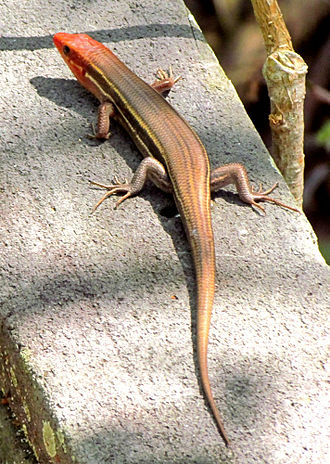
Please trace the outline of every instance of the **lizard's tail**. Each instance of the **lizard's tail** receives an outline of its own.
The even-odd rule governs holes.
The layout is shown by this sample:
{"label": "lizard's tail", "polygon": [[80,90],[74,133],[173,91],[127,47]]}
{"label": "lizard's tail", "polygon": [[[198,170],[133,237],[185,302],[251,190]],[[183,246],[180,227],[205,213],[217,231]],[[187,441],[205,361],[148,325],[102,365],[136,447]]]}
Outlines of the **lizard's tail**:
{"label": "lizard's tail", "polygon": [[[178,167],[175,172],[181,172],[181,177],[176,178],[172,172],[171,181],[174,186],[176,202],[185,226],[186,233],[190,244],[195,270],[197,289],[197,355],[202,387],[215,419],[219,431],[228,447],[229,440],[225,431],[221,416],[216,406],[210,386],[207,363],[207,355],[208,337],[215,290],[215,258],[214,239],[211,221],[209,168],[206,153],[197,158],[195,152],[190,153],[188,149],[179,171]],[[188,160],[193,159],[190,166]],[[206,159],[202,161],[205,154]]]}
{"label": "lizard's tail", "polygon": [[209,330],[214,296],[214,291],[215,273],[211,268],[213,267],[208,265],[206,270],[204,266],[204,272],[202,271],[197,280],[198,281],[197,326],[197,354],[200,373],[202,386],[207,400],[214,416],[218,428],[221,435],[225,442],[226,446],[230,445],[229,439],[226,433],[222,419],[214,399],[211,388],[209,379],[207,359],[208,341]]}

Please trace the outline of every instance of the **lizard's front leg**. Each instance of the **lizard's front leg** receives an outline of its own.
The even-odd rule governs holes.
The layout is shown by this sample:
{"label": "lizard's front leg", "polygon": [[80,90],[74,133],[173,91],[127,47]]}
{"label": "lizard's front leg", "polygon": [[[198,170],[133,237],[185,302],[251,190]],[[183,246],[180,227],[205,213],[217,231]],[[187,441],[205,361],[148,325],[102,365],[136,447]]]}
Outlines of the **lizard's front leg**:
{"label": "lizard's front leg", "polygon": [[300,212],[299,210],[285,204],[278,200],[268,196],[277,186],[278,184],[274,184],[271,188],[265,191],[261,191],[261,186],[258,191],[254,191],[248,178],[247,172],[244,166],[238,163],[233,163],[224,165],[211,171],[211,191],[214,192],[227,185],[231,184],[235,184],[239,196],[241,200],[260,209],[265,212],[264,208],[257,202],[262,201],[266,201],[271,202],[288,209],[298,212]]}
{"label": "lizard's front leg", "polygon": [[140,192],[143,188],[145,183],[148,178],[161,189],[166,192],[172,192],[172,185],[164,167],[156,158],[148,157],[143,159],[133,176],[130,182],[126,181],[122,183],[116,180],[113,184],[107,185],[101,184],[90,180],[92,184],[108,190],[104,196],[99,200],[93,209],[94,212],[108,196],[121,192],[126,193],[120,198],[116,204],[116,208],[126,199]]}
{"label": "lizard's front leg", "polygon": [[105,102],[100,103],[98,110],[97,131],[95,131],[93,123],[92,126],[94,134],[88,137],[92,139],[98,139],[105,140],[109,139],[110,135],[111,135],[110,130],[110,119],[116,115],[116,108],[112,103],[108,101],[103,101]]}

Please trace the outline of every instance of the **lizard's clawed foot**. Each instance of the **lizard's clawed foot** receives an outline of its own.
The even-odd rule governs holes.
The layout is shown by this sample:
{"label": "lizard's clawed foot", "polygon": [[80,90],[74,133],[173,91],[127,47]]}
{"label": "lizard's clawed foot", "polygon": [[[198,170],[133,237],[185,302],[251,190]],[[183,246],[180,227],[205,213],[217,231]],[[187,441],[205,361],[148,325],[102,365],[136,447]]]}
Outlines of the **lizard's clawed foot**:
{"label": "lizard's clawed foot", "polygon": [[91,140],[107,140],[110,138],[111,134],[109,131],[107,134],[101,134],[98,132],[97,132],[93,123],[91,123],[92,133],[93,134],[87,134],[87,138]]}
{"label": "lizard's clawed foot", "polygon": [[131,184],[125,178],[124,182],[120,182],[116,176],[112,184],[108,185],[101,184],[90,180],[89,182],[93,185],[103,188],[108,190],[104,196],[97,202],[92,211],[93,212],[102,204],[104,200],[114,194],[121,192],[126,192],[125,195],[118,200],[115,206],[115,209],[125,200],[133,194],[134,190]]}
{"label": "lizard's clawed foot", "polygon": [[157,70],[156,77],[157,77],[156,81],[151,84],[151,87],[155,89],[158,92],[162,94],[170,90],[175,84],[177,82],[181,79],[181,75],[175,78],[173,76],[172,68],[170,67],[168,72],[167,72],[162,69],[161,68]]}
{"label": "lizard's clawed foot", "polygon": [[295,208],[285,204],[282,202],[278,200],[268,196],[268,195],[276,189],[279,183],[275,183],[272,187],[265,191],[262,191],[262,185],[260,185],[258,191],[251,190],[250,194],[249,203],[259,209],[265,214],[265,209],[258,203],[256,202],[261,201],[266,201],[271,202],[284,208],[289,209],[296,212],[300,212],[299,210]]}
{"label": "lizard's clawed foot", "polygon": [[171,82],[172,84],[172,86],[182,78],[182,76],[179,76],[175,78],[174,79],[173,74],[172,68],[173,67],[169,66],[169,72],[164,71],[161,67],[157,70],[156,77],[161,81],[167,80]]}

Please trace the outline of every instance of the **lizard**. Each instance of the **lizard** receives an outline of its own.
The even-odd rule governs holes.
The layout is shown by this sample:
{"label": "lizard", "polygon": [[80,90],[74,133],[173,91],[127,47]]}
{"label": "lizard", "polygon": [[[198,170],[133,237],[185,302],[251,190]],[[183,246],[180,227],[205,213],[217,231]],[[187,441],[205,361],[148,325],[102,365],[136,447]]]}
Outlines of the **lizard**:
{"label": "lizard", "polygon": [[195,270],[197,291],[197,357],[202,387],[207,401],[213,414],[217,427],[226,445],[230,446],[230,442],[212,392],[209,377],[207,361],[208,338],[215,291],[215,250],[210,208],[211,192],[215,192],[226,185],[234,184],[241,200],[263,211],[260,201],[268,201],[297,212],[298,210],[268,196],[277,186],[276,184],[266,191],[256,191],[251,187],[245,166],[238,163],[227,164],[211,170],[207,152],[197,134],[161,94],[172,88],[179,78],[174,79],[171,70],[168,74],[158,69],[158,79],[150,86],[132,71],[107,47],[85,34],[72,34],[60,32],[54,35],[53,41],[65,61],[81,85],[95,95],[100,102],[97,131],[94,135],[96,139],[109,139],[110,118],[117,120],[129,134],[144,158],[138,167],[130,182],[126,181],[122,183],[116,180],[110,186],[94,182],[91,183],[107,190],[95,206],[94,210],[108,197],[114,194],[123,193],[116,206],[128,198],[139,193],[148,179],[163,191],[172,193],[184,226],[191,250]]}

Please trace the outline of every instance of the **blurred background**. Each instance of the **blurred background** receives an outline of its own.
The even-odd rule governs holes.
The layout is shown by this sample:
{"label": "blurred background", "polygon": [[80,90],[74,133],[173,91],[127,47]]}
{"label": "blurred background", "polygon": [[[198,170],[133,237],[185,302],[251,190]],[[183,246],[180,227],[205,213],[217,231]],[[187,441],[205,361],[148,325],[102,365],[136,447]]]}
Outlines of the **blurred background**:
{"label": "blurred background", "polygon": [[[330,265],[330,120],[329,115],[330,95],[329,91],[330,69],[330,0],[278,0],[283,15],[293,43],[294,50],[301,55],[308,66],[306,99],[305,104],[305,174],[304,211],[318,236],[320,251]],[[184,0],[187,6],[193,14],[224,70],[233,83],[249,115],[267,147],[271,152],[271,138],[268,120],[270,108],[266,85],[262,75],[262,68],[266,55],[261,32],[256,22],[250,0]]]}

